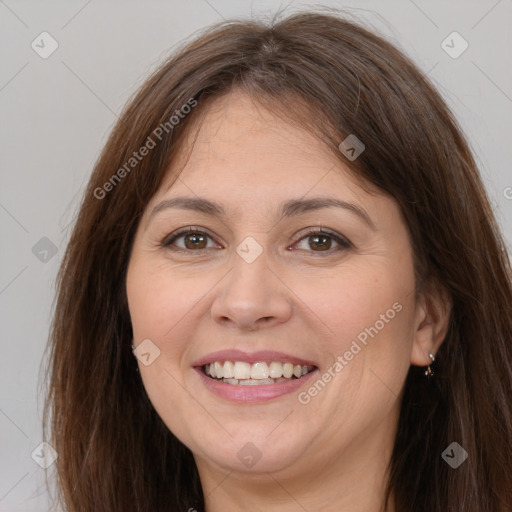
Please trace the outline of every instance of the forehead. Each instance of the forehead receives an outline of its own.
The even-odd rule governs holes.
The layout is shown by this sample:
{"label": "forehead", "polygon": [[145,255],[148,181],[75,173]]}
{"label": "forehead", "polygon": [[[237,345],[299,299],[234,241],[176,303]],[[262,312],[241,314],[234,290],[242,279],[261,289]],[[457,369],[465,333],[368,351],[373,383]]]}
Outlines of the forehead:
{"label": "forehead", "polygon": [[[178,154],[164,179],[159,192],[180,188],[186,184],[193,188],[192,192],[201,194],[221,188],[237,189],[237,195],[252,194],[265,188],[268,194],[276,195],[280,192],[302,196],[312,192],[332,192],[333,187],[358,195],[362,192],[360,179],[356,178],[354,172],[321,141],[313,131],[297,121],[286,118],[279,112],[271,110],[268,105],[264,106],[256,99],[241,91],[235,91],[227,95],[209,101],[187,131]],[[302,109],[301,117],[307,118],[308,113],[302,104],[296,103],[297,110]],[[177,173],[180,179],[175,181]],[[314,124],[312,119],[309,126]]]}
{"label": "forehead", "polygon": [[[159,218],[158,212],[165,212],[164,219],[186,210],[223,219],[224,224],[260,231],[274,225],[279,219],[295,217],[303,212],[314,212],[315,222],[323,223],[326,218],[317,207],[310,208],[301,203],[314,199],[318,204],[329,200],[344,204],[341,208],[351,210],[356,215],[344,214],[344,222],[357,228],[357,216],[379,232],[406,228],[399,206],[393,198],[370,183],[361,181],[346,163],[342,155],[337,155],[314,133],[304,126],[284,118],[246,94],[234,93],[209,101],[187,128],[175,159],[171,164],[157,192],[148,203],[144,216],[146,227],[152,218]],[[329,211],[342,212],[340,208]],[[212,214],[212,207],[218,212]]]}

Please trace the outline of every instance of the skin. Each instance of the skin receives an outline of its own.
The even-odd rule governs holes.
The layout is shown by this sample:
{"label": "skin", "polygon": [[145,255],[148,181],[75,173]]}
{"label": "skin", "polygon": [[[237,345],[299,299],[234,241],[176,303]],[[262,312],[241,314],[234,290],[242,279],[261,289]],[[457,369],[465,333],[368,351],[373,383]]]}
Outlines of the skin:
{"label": "skin", "polygon": [[[208,104],[194,144],[188,139],[189,159],[176,162],[147,207],[137,231],[127,275],[127,292],[135,345],[149,338],[161,352],[148,367],[139,361],[140,374],[152,404],[170,430],[193,452],[201,480],[208,512],[232,510],[273,511],[311,510],[365,512],[380,511],[395,434],[403,385],[410,365],[428,366],[429,352],[436,353],[446,333],[450,307],[439,291],[415,298],[413,256],[407,228],[396,201],[386,195],[364,192],[341,161],[335,158],[312,134],[273,115],[242,92],[233,92]],[[308,404],[299,403],[296,392],[259,404],[232,403],[211,393],[191,366],[198,358],[218,350],[236,348],[252,352],[271,348],[316,362],[321,377],[363,330],[375,324],[396,302],[403,307],[332,379]],[[324,208],[280,220],[276,208],[284,200],[328,196],[355,204],[366,211],[374,225],[374,230],[355,214],[340,208]],[[172,207],[150,216],[157,203],[178,196],[201,197],[224,204],[225,219]],[[186,235],[176,239],[173,246],[163,248],[162,241],[177,230],[190,225],[211,235],[197,249]],[[236,247],[249,235],[261,245],[263,253],[250,265],[236,253]],[[332,239],[318,241],[304,229],[326,227],[352,243],[347,249]],[[245,467],[236,454],[250,441],[262,456],[252,468]]]}

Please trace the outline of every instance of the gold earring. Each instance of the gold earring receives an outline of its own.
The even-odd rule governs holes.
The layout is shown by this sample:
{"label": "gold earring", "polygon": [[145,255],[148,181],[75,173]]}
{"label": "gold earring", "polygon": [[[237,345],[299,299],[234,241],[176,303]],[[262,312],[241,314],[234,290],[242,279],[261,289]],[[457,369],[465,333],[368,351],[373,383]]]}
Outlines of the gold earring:
{"label": "gold earring", "polygon": [[[425,376],[429,377],[429,378],[433,376],[434,374],[429,364],[427,368],[424,373],[425,373]],[[430,357],[432,364],[435,360],[435,358],[433,354],[431,353],[429,353],[429,357]]]}

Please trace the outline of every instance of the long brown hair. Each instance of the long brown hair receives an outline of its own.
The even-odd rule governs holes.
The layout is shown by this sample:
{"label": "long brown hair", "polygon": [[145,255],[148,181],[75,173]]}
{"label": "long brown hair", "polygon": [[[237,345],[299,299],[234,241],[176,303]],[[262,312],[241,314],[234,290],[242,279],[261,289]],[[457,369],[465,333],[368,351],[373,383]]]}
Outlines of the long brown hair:
{"label": "long brown hair", "polygon": [[[125,277],[135,231],[142,214],[180,148],[185,131],[198,116],[207,98],[215,98],[239,87],[293,122],[299,122],[294,105],[303,104],[310,114],[299,120],[360,177],[395,199],[400,206],[412,240],[418,291],[428,282],[436,282],[447,291],[453,304],[448,332],[434,365],[435,377],[427,381],[417,367],[411,366],[406,382],[390,472],[388,495],[394,498],[396,511],[510,512],[512,504],[512,275],[508,256],[469,146],[448,107],[422,72],[394,46],[358,24],[333,14],[299,13],[267,24],[253,21],[226,22],[209,29],[164,63],[148,80],[125,108],[93,170],[59,274],[56,306],[48,349],[48,389],[44,415],[43,437],[59,452],[56,464],[59,499],[69,512],[204,510],[204,498],[192,453],[171,433],[150,404],[130,348],[132,334],[125,289]],[[350,134],[355,134],[367,147],[357,160],[349,162],[337,147]],[[440,455],[453,442],[459,443],[470,456],[458,469],[452,469]],[[143,159],[131,162],[134,153],[147,144],[150,137],[156,143]],[[185,116],[183,105],[198,104]],[[179,122],[168,122],[181,111]]]}

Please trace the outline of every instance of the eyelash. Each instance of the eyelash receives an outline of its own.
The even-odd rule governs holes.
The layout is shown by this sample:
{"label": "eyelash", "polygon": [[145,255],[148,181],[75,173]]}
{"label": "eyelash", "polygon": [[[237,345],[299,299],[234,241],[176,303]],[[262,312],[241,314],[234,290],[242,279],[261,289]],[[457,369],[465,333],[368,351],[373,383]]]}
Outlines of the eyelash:
{"label": "eyelash", "polygon": [[[339,244],[339,247],[334,249],[329,249],[325,251],[316,251],[310,250],[306,251],[322,256],[324,255],[328,256],[343,250],[345,250],[353,248],[352,244],[347,239],[336,233],[324,228],[313,228],[302,234],[303,235],[296,243],[315,235],[323,235],[332,238],[335,242]],[[179,230],[171,235],[167,235],[162,241],[160,245],[164,248],[168,248],[174,251],[191,253],[192,252],[202,253],[212,248],[193,250],[170,246],[178,239],[186,235],[193,234],[201,234],[213,239],[211,235],[203,229],[195,227],[188,227]]]}

